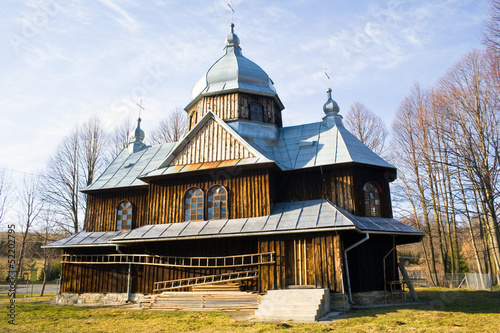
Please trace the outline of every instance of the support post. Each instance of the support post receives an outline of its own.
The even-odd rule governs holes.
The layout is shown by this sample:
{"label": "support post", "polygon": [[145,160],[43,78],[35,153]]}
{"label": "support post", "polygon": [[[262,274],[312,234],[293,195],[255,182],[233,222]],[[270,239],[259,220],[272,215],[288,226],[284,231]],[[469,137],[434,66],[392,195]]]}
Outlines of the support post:
{"label": "support post", "polygon": [[133,264],[129,263],[128,268],[128,274],[127,291],[127,303],[130,302],[131,284],[131,275],[132,265]]}

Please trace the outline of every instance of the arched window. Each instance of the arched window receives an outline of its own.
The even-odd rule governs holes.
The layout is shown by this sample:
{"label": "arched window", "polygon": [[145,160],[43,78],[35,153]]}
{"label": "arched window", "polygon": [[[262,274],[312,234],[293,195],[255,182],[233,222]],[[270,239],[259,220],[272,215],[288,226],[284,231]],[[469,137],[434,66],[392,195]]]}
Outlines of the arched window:
{"label": "arched window", "polygon": [[188,190],[185,195],[185,215],[184,217],[185,221],[203,220],[204,214],[204,194],[202,190],[196,187],[195,187]]}
{"label": "arched window", "polygon": [[250,120],[264,121],[263,120],[263,106],[259,103],[255,102],[251,102],[249,105],[249,110]]}
{"label": "arched window", "polygon": [[214,219],[227,219],[227,190],[223,186],[219,185],[215,185],[208,190],[207,195],[207,202],[208,216],[207,216],[209,220]]}
{"label": "arched window", "polygon": [[132,229],[132,225],[133,211],[132,203],[128,201],[123,201],[118,204],[116,218],[116,230],[119,231],[124,230],[128,230]]}
{"label": "arched window", "polygon": [[375,184],[371,182],[367,182],[363,187],[365,202],[365,211],[366,216],[381,217],[380,196],[380,192]]}

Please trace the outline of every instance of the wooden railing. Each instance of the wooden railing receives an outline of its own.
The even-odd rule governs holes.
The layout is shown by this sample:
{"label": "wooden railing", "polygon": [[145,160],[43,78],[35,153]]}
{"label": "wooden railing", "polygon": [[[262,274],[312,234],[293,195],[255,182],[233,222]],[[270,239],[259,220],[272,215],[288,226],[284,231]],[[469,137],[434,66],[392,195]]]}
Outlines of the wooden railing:
{"label": "wooden railing", "polygon": [[184,288],[196,285],[210,284],[227,282],[232,281],[238,281],[245,280],[254,279],[258,277],[258,270],[249,270],[251,271],[246,271],[226,273],[215,275],[211,275],[173,280],[157,282],[154,283],[154,291],[157,292]]}
{"label": "wooden railing", "polygon": [[215,268],[240,267],[268,264],[274,263],[274,256],[275,252],[264,252],[266,253],[248,254],[231,256],[217,257],[184,257],[162,256],[135,254],[121,254],[99,255],[63,255],[62,262],[72,264],[135,264],[161,266],[184,267]]}

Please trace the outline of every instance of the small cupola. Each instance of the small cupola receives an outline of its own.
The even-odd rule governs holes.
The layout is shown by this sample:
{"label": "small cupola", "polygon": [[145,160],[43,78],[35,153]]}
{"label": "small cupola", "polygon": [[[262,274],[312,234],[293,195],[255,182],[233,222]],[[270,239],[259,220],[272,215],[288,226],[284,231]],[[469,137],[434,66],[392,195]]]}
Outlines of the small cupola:
{"label": "small cupola", "polygon": [[331,127],[335,125],[339,126],[343,126],[342,117],[339,113],[340,109],[336,101],[332,99],[332,90],[333,89],[329,88],[327,90],[327,94],[328,98],[326,102],[323,106],[323,110],[325,114],[325,117],[323,117],[323,121],[326,126]]}
{"label": "small cupola", "polygon": [[135,129],[134,136],[132,136],[129,143],[128,148],[130,154],[134,153],[138,151],[143,147],[146,145],[143,141],[145,137],[144,131],[140,128],[140,126],[141,118],[139,117],[137,121],[137,128]]}
{"label": "small cupola", "polygon": [[226,41],[226,48],[229,47],[236,47],[241,50],[240,46],[239,48],[240,41],[238,37],[234,32],[234,25],[235,24],[231,23],[230,28],[230,32],[227,36]]}

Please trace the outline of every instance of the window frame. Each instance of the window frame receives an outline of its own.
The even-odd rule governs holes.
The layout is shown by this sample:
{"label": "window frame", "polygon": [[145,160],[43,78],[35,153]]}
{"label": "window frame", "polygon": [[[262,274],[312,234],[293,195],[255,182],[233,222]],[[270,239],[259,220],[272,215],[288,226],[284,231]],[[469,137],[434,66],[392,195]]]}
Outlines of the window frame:
{"label": "window frame", "polygon": [[[131,201],[127,200],[122,200],[116,205],[115,214],[115,226],[114,230],[117,231],[129,231],[133,229],[134,217],[135,208],[133,203]],[[130,219],[124,220],[121,217],[119,222],[119,216],[123,216],[124,215],[119,213],[119,212],[124,210],[130,210],[130,214],[126,214],[126,215],[130,215]],[[123,222],[130,220],[130,226],[128,222],[127,223],[127,224],[125,228],[123,226]],[[131,206],[129,207],[125,207],[121,208],[121,205],[127,203]],[[120,229],[118,228],[118,224],[120,221]]]}
{"label": "window frame", "polygon": [[[373,181],[368,181],[363,186],[363,194],[364,212],[366,217],[382,217],[382,203],[381,196],[382,192],[379,185]],[[376,192],[367,190],[367,186],[372,185]],[[367,198],[367,196],[368,195],[371,197]],[[375,195],[371,194],[375,193]]]}
{"label": "window frame", "polygon": [[[192,186],[187,189],[184,193],[183,198],[183,213],[184,221],[203,221],[205,218],[205,211],[206,213],[205,204],[205,191],[201,188],[196,186]],[[203,201],[201,203],[202,208],[201,219],[195,218],[197,219],[192,219],[192,214],[191,209],[192,211],[193,207],[187,208],[187,203],[186,203],[188,192],[194,189],[198,189],[197,190],[201,191],[201,196],[197,196],[197,198],[202,198]],[[189,208],[190,214],[190,216],[188,220],[187,218],[187,212]],[[196,210],[200,209],[198,206],[199,201],[197,199],[196,206],[197,204]],[[190,206],[194,203],[190,202],[189,204]],[[196,212],[197,218],[198,216],[198,212]],[[191,195],[190,200],[192,197]]]}
{"label": "window frame", "polygon": [[197,110],[192,110],[189,115],[188,118],[189,126],[189,130],[193,128],[196,125],[197,121]]}
{"label": "window frame", "polygon": [[[228,196],[229,192],[225,186],[221,184],[215,184],[211,186],[207,189],[206,196],[206,208],[207,206],[206,212],[207,220],[219,220],[228,219],[229,213]],[[226,199],[223,201],[221,200],[217,202],[221,203],[219,205],[219,216],[215,218],[215,211],[212,213],[214,217],[210,218],[209,215],[210,214],[209,209],[212,207],[209,207],[210,203],[209,196],[210,196],[210,192],[214,187],[219,187],[223,189],[225,192]],[[221,214],[222,202],[225,202],[225,217],[221,217]]]}
{"label": "window frame", "polygon": [[[249,117],[250,120],[264,122],[264,107],[261,103],[254,101],[252,101],[248,103]],[[256,119],[252,117],[253,112],[252,111],[252,106],[259,106],[260,108],[259,117],[261,119]]]}

